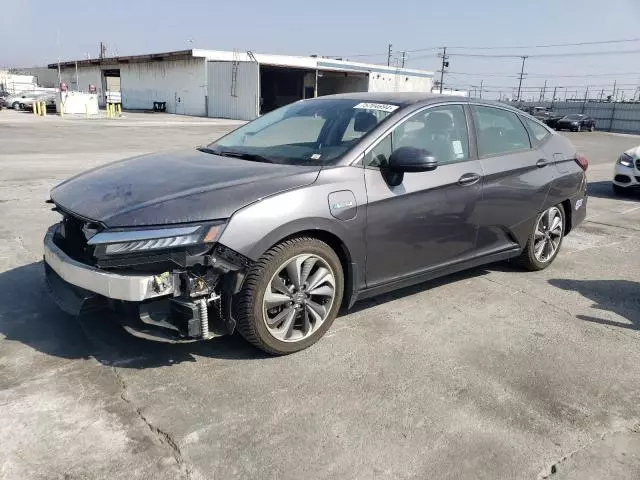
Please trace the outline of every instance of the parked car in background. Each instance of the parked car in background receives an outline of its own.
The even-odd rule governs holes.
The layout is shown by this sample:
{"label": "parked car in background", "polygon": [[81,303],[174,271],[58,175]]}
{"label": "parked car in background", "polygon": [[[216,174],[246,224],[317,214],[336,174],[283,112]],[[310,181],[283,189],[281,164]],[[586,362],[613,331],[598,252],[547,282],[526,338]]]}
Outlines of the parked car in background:
{"label": "parked car in background", "polygon": [[31,98],[27,98],[20,102],[20,109],[30,111],[32,111],[34,102],[45,102],[47,111],[56,111],[56,93],[47,93],[45,94],[41,94],[35,97]]}
{"label": "parked car in background", "polygon": [[564,117],[564,115],[553,111],[540,111],[534,115],[538,120],[544,123],[551,128],[556,128],[556,125],[559,120]]}
{"label": "parked car in background", "polygon": [[9,92],[4,91],[0,91],[0,108],[6,108],[7,104],[6,103],[6,97],[7,99],[10,95]]}
{"label": "parked car in background", "polygon": [[39,93],[26,92],[22,92],[22,93],[10,96],[5,99],[8,108],[12,108],[16,110],[20,109],[20,104],[28,100],[33,100]]}
{"label": "parked car in background", "polygon": [[615,193],[620,195],[628,193],[632,190],[640,191],[640,145],[624,152],[618,159],[614,168],[614,176],[612,186]]}
{"label": "parked car in background", "polygon": [[560,119],[556,122],[555,127],[558,130],[568,130],[578,132],[587,130],[592,132],[595,130],[595,126],[596,122],[593,118],[583,114],[572,114],[564,117]]}
{"label": "parked car in background", "polygon": [[490,262],[516,257],[526,270],[543,270],[556,259],[565,235],[582,222],[586,214],[586,161],[568,140],[525,113],[502,104],[467,98],[413,93],[349,93],[299,101],[266,114],[205,147],[184,152],[151,154],[99,167],[65,181],[52,189],[50,200],[63,219],[48,230],[44,240],[45,273],[51,289],[61,308],[76,315],[87,308],[122,305],[135,313],[126,328],[147,337],[173,335],[195,341],[238,332],[255,346],[275,355],[292,353],[313,345],[329,329],[342,305],[349,309],[357,300]]}

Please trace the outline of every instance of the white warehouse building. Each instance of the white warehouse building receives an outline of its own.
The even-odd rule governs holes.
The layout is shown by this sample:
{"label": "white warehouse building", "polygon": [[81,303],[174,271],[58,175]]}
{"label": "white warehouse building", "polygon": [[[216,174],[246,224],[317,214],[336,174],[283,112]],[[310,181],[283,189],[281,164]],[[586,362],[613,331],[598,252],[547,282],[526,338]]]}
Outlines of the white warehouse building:
{"label": "white warehouse building", "polygon": [[[61,79],[72,90],[87,91],[90,84],[96,87],[101,107],[106,103],[106,91],[120,91],[123,109],[151,110],[156,102],[164,102],[168,113],[246,120],[251,120],[264,113],[300,99],[339,93],[375,91],[420,92],[431,92],[433,84],[433,72],[360,63],[311,56],[306,57],[194,49],[153,54],[60,62]],[[58,69],[58,63],[47,65],[52,69]]]}

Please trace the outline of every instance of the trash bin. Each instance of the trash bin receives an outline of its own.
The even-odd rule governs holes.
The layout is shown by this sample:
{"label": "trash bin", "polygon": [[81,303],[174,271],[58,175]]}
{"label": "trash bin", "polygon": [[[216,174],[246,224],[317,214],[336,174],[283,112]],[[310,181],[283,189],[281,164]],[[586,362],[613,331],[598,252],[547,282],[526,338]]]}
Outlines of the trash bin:
{"label": "trash bin", "polygon": [[156,112],[165,112],[166,110],[166,102],[158,102],[154,101],[153,104],[153,110]]}

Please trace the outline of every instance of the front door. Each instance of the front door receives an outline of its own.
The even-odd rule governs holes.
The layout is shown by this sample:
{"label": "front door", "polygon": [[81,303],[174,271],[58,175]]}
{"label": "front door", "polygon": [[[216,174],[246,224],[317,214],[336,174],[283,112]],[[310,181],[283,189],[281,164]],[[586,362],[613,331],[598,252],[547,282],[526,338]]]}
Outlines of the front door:
{"label": "front door", "polygon": [[[367,210],[367,260],[366,273],[367,285],[371,287],[458,261],[473,255],[475,249],[478,225],[475,207],[482,194],[482,172],[480,163],[470,155],[467,118],[462,104],[448,104],[424,109],[405,120],[365,154],[365,179],[368,199]],[[393,150],[406,145],[427,150],[436,156],[440,165],[433,171],[405,174],[402,182],[396,186],[389,186],[381,172]]]}

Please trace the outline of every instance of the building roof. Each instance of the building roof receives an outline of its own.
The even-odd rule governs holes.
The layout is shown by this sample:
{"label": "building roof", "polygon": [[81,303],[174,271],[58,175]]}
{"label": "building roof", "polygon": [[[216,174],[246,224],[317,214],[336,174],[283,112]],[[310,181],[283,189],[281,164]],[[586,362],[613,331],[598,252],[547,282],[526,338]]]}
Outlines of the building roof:
{"label": "building roof", "polygon": [[[433,77],[433,72],[420,70],[373,64],[362,63],[315,56],[296,56],[241,52],[195,49],[136,55],[66,61],[60,63],[61,68],[71,68],[96,65],[112,66],[123,63],[130,63],[151,62],[195,58],[203,58],[209,61],[256,61],[260,64],[304,69],[333,71],[356,72],[401,73],[408,76]],[[57,68],[57,63],[48,64],[48,68]]]}

